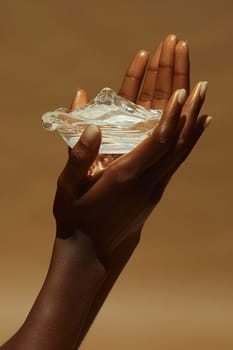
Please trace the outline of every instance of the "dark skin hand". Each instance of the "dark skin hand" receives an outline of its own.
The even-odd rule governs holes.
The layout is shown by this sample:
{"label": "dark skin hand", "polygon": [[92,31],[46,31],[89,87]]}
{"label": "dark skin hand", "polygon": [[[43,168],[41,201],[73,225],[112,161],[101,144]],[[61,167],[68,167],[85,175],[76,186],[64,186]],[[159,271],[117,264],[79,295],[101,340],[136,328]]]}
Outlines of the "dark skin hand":
{"label": "dark skin hand", "polygon": [[[169,179],[177,167],[188,154],[199,136],[199,128],[200,120],[196,120],[204,99],[202,92],[205,83],[200,82],[195,85],[184,106],[185,98],[184,90],[179,90],[173,93],[165,109],[158,126],[150,137],[132,151],[115,161],[99,176],[93,185],[93,179],[87,179],[87,172],[97,155],[101,138],[101,132],[94,126],[89,127],[82,137],[78,146],[71,151],[68,162],[59,179],[57,192],[54,207],[54,213],[58,227],[58,233],[63,231],[71,235],[78,231],[84,232],[90,236],[94,242],[100,257],[108,256],[118,245],[125,238],[141,229],[146,219],[159,200]],[[88,190],[83,193],[83,184]],[[89,188],[87,181],[91,181],[91,187]]]}
{"label": "dark skin hand", "polygon": [[[102,304],[139,242],[143,224],[151,211],[159,201],[170,179],[176,170],[187,157],[210,121],[211,117],[198,115],[205,98],[206,83],[197,84],[183,106],[177,100],[177,96],[174,95],[168,106],[168,101],[177,89],[185,89],[189,94],[189,51],[186,41],[178,40],[175,35],[168,35],[155,51],[151,58],[148,52],[144,50],[138,50],[125,75],[119,94],[147,108],[167,109],[159,128],[155,133],[146,146],[147,150],[140,145],[141,161],[145,158],[148,165],[146,171],[143,168],[140,175],[141,162],[136,169],[133,159],[126,156],[121,158],[110,167],[103,179],[109,182],[108,191],[98,197],[98,189],[101,193],[101,181],[88,198],[93,193],[97,206],[91,205],[92,211],[96,208],[100,208],[94,215],[95,225],[100,217],[103,226],[90,234],[99,247],[95,234],[100,233],[101,237],[115,235],[112,228],[119,229],[111,220],[117,203],[127,203],[119,215],[118,222],[122,220],[122,216],[126,215],[125,228],[121,229],[124,236],[119,235],[119,240],[114,243],[109,252],[100,250],[108,274],[106,279],[95,299],[80,335],[81,342]],[[89,101],[85,90],[78,90],[72,105],[72,110],[84,105]],[[111,209],[107,201],[106,207],[103,211],[101,200],[107,199],[110,193],[113,199]],[[136,219],[127,224],[128,215]],[[140,206],[132,208],[133,204],[138,202]],[[159,154],[158,159],[154,161],[155,154]],[[138,154],[134,151],[133,155],[138,159]],[[64,171],[59,181],[64,181],[63,180]],[[159,132],[162,132],[163,138],[159,137]],[[100,142],[98,134],[96,143]],[[155,143],[156,138],[162,142]],[[131,213],[128,212],[128,207],[131,208]],[[85,214],[85,209],[79,212]],[[169,131],[169,122],[172,126]],[[93,179],[87,179],[92,183]],[[152,165],[150,156],[153,158]],[[113,183],[112,179],[118,180]],[[87,203],[88,213],[90,212]],[[108,224],[113,226],[108,228]],[[74,179],[74,188],[76,183]]]}
{"label": "dark skin hand", "polygon": [[[206,82],[200,82],[195,85],[190,95],[186,98],[184,87],[188,90],[189,83],[188,62],[188,52],[187,45],[183,42],[177,42],[175,35],[169,35],[156,51],[147,70],[145,71],[149,56],[144,50],[138,52],[128,70],[120,90],[121,95],[153,108],[157,106],[164,109],[163,115],[153,134],[131,152],[122,156],[111,164],[106,170],[95,178],[87,176],[88,170],[97,156],[101,138],[101,132],[93,126],[84,134],[79,143],[70,153],[68,162],[58,181],[58,188],[54,205],[54,214],[57,222],[58,234],[72,235],[77,231],[82,231],[88,234],[95,243],[96,248],[100,257],[108,257],[119,244],[131,235],[141,231],[147,217],[160,199],[167,184],[176,169],[188,155],[203,131],[207,116],[197,117],[204,101],[207,84]],[[85,91],[79,91],[72,108],[77,107],[77,100],[85,99]],[[145,74],[144,84],[140,86]],[[85,139],[89,136],[90,142]],[[142,92],[138,95],[140,88]],[[85,163],[81,160],[85,158]]]}
{"label": "dark skin hand", "polygon": [[[54,214],[57,225],[57,235],[49,270],[40,292],[25,322],[15,335],[0,348],[6,350],[37,350],[41,349],[72,350],[78,347],[107,295],[138,243],[144,223],[152,210],[158,203],[172,175],[189,154],[211,119],[208,115],[198,116],[204,101],[207,84],[203,82],[197,83],[186,99],[185,89],[189,91],[189,66],[188,49],[186,43],[178,40],[174,35],[169,35],[159,46],[153,55],[148,66],[149,54],[142,49],[137,53],[128,69],[120,90],[121,95],[148,108],[163,108],[164,112],[161,120],[152,135],[131,152],[117,159],[104,171],[94,176],[88,176],[88,170],[97,156],[101,138],[101,131],[93,126],[89,126],[69,154],[69,159],[59,178],[54,204]],[[72,109],[78,107],[88,102],[86,91],[79,90],[74,100]]]}

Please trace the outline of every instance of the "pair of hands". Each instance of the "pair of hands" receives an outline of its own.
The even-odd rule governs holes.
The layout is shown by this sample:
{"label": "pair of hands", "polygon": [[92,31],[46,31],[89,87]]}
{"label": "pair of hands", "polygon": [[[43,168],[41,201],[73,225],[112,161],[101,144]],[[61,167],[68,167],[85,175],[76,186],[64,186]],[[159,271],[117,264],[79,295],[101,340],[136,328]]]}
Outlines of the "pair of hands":
{"label": "pair of hands", "polygon": [[[151,136],[129,153],[124,155],[112,162],[108,168],[95,176],[88,175],[88,171],[97,156],[101,138],[101,132],[96,126],[89,126],[73,149],[69,153],[69,159],[58,180],[57,190],[54,203],[54,214],[57,225],[57,236],[62,238],[77,235],[80,230],[90,237],[93,242],[98,256],[103,257],[109,256],[120,244],[131,235],[140,233],[145,221],[160,199],[170,179],[176,170],[189,154],[211,119],[206,115],[198,116],[204,101],[207,87],[207,82],[198,82],[189,95],[189,54],[186,42],[177,40],[176,35],[168,35],[155,51],[151,58],[148,52],[141,50],[137,52],[128,69],[118,94],[147,108],[155,108],[164,110],[161,120]],[[88,99],[86,91],[78,90],[71,109],[79,108],[87,103]]]}

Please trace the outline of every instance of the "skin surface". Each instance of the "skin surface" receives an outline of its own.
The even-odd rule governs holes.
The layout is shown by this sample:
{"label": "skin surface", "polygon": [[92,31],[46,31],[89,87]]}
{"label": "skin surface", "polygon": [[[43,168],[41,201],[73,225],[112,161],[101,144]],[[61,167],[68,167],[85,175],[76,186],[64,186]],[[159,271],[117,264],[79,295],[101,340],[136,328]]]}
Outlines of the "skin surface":
{"label": "skin surface", "polygon": [[[155,50],[151,58],[147,51],[143,50],[138,51],[132,61],[126,73],[119,92],[120,95],[147,108],[165,108],[173,91],[184,88],[189,94],[189,70],[190,64],[188,47],[186,42],[182,40],[177,40],[176,35],[170,34],[163,40]],[[96,297],[88,316],[82,331],[81,338],[83,339],[108,294],[130,257],[140,241],[141,228],[132,235],[121,242],[111,255],[104,259],[108,275],[105,281]],[[88,102],[87,92],[83,90],[78,90],[72,105],[72,109],[80,108]],[[196,136],[190,144],[189,152],[202,132],[207,116],[202,116],[199,120],[196,127]],[[175,170],[182,163],[182,155],[175,163],[169,174],[161,184],[161,193]],[[184,152],[183,159],[187,156]]]}
{"label": "skin surface", "polygon": [[[99,129],[93,126],[88,127],[74,148],[70,150],[67,164],[59,177],[53,210],[57,228],[57,234],[50,266],[45,282],[23,326],[1,349],[5,350],[32,349],[77,349],[103,302],[139,242],[143,226],[150,213],[158,203],[171,177],[189,154],[210,121],[207,116],[198,116],[204,101],[207,84],[203,81],[196,84],[186,99],[185,89],[189,93],[189,58],[187,44],[183,41],[178,41],[175,35],[168,35],[151,56],[144,50],[138,50],[125,75],[119,94],[148,108],[163,108],[164,112],[158,126],[152,135],[131,152],[117,159],[104,171],[94,176],[88,176],[88,170],[97,156],[102,134]],[[86,91],[79,89],[72,105],[73,109],[86,104],[88,100]]]}

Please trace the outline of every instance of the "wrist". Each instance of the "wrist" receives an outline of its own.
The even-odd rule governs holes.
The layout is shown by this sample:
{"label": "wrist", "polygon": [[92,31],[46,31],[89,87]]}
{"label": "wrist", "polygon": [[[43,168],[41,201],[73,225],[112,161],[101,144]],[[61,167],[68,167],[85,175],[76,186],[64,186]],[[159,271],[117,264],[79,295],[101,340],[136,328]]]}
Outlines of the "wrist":
{"label": "wrist", "polygon": [[64,261],[69,263],[74,266],[82,266],[89,270],[95,269],[97,274],[101,279],[105,279],[106,272],[105,268],[101,260],[98,256],[95,246],[91,238],[86,234],[81,231],[76,230],[70,237],[64,238],[56,237],[55,241],[54,252],[58,258]]}

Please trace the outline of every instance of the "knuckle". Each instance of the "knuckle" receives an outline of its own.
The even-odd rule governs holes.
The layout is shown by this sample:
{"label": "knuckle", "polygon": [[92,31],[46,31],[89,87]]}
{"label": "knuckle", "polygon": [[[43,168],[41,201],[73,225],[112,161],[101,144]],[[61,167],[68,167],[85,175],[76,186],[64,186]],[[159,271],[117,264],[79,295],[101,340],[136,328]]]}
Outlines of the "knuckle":
{"label": "knuckle", "polygon": [[160,135],[159,138],[159,144],[163,146],[166,146],[168,144],[168,140],[166,136],[164,135]]}
{"label": "knuckle", "polygon": [[129,72],[126,74],[126,78],[133,81],[137,81],[135,82],[139,81],[139,77],[133,72]]}
{"label": "knuckle", "polygon": [[80,149],[80,148],[76,149],[72,149],[70,152],[69,157],[69,161],[70,165],[75,166],[79,165],[83,160],[83,158],[84,158],[82,153]]}
{"label": "knuckle", "polygon": [[170,142],[169,137],[165,131],[166,130],[162,130],[158,133],[157,138],[158,136],[158,141],[159,145],[166,149],[169,145]]}
{"label": "knuckle", "polygon": [[187,75],[187,73],[182,71],[174,71],[174,77],[186,77]]}
{"label": "knuckle", "polygon": [[160,69],[173,70],[173,65],[168,63],[161,59],[160,59],[159,63],[159,67]]}
{"label": "knuckle", "polygon": [[158,66],[156,65],[150,65],[148,69],[148,72],[150,72],[154,74],[156,74],[158,71]]}
{"label": "knuckle", "polygon": [[149,100],[150,101],[153,97],[153,95],[148,92],[143,91],[141,94],[140,99],[142,101],[148,101]]}

